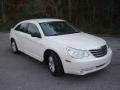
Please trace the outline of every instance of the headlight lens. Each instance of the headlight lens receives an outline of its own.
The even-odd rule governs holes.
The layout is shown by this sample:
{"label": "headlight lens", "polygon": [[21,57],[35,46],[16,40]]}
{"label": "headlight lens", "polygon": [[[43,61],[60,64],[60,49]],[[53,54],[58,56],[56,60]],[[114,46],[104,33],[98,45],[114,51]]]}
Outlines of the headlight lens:
{"label": "headlight lens", "polygon": [[67,51],[71,57],[77,59],[81,59],[81,58],[89,56],[89,54],[87,50],[80,50],[71,48],[67,48]]}

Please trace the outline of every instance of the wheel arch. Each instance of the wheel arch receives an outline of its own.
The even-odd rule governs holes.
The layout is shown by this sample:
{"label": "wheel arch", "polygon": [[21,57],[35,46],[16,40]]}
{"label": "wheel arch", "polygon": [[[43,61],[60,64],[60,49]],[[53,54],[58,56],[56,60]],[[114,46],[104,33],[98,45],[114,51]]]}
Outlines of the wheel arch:
{"label": "wheel arch", "polygon": [[50,52],[54,52],[59,58],[62,64],[63,67],[63,65],[60,55],[54,50],[50,49],[47,49],[44,51],[43,58],[44,59],[43,62],[47,63],[48,59],[48,56]]}
{"label": "wheel arch", "polygon": [[51,49],[46,49],[44,52],[43,56],[44,62],[47,62],[49,53],[53,52],[57,54],[56,55],[60,58],[56,51],[55,51]]}

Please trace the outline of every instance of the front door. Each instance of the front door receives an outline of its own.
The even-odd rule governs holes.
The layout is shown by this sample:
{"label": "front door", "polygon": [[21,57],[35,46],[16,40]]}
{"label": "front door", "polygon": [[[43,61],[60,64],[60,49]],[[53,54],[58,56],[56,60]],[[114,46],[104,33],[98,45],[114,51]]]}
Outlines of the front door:
{"label": "front door", "polygon": [[[35,58],[41,61],[42,59],[42,57],[43,53],[42,53],[44,49],[43,47],[44,47],[42,43],[43,41],[41,37],[41,35],[38,28],[35,24],[31,23],[29,23],[28,28],[28,33],[30,34],[28,38],[27,36],[27,42],[26,40],[27,44],[26,43],[27,47],[26,48],[29,53],[30,54]],[[35,34],[36,34],[36,35],[35,36]]]}

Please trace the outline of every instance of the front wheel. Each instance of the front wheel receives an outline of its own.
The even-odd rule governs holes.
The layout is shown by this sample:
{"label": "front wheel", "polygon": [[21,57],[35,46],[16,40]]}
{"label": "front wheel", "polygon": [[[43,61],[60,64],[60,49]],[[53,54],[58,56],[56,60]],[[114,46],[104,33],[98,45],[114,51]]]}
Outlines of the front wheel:
{"label": "front wheel", "polygon": [[63,75],[64,72],[61,60],[60,59],[56,53],[52,52],[49,54],[48,61],[49,69],[52,74],[52,75],[56,76],[60,76]]}

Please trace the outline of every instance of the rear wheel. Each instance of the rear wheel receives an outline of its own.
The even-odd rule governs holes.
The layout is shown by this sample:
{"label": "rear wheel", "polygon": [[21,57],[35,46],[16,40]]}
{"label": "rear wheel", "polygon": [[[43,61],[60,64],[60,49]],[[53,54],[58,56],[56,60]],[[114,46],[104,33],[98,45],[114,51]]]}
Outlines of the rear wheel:
{"label": "rear wheel", "polygon": [[50,54],[49,52],[48,59],[48,63],[49,69],[52,74],[52,75],[56,76],[60,76],[63,75],[64,72],[63,67],[61,61],[59,57],[56,53],[52,52]]}
{"label": "rear wheel", "polygon": [[19,52],[17,46],[16,42],[13,40],[11,40],[11,49],[13,53],[18,53]]}

